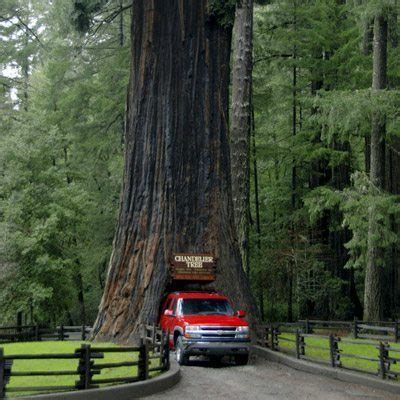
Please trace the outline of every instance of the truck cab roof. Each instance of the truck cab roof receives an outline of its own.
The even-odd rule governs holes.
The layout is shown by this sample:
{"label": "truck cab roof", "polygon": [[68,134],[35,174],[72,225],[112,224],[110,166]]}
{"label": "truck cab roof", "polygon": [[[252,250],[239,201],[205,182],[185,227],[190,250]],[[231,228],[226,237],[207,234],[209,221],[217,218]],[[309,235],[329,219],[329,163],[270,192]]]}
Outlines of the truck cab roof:
{"label": "truck cab roof", "polygon": [[171,293],[170,293],[167,298],[179,298],[186,299],[184,298],[191,299],[199,298],[204,299],[227,299],[227,297],[223,295],[216,292],[198,291],[179,291]]}

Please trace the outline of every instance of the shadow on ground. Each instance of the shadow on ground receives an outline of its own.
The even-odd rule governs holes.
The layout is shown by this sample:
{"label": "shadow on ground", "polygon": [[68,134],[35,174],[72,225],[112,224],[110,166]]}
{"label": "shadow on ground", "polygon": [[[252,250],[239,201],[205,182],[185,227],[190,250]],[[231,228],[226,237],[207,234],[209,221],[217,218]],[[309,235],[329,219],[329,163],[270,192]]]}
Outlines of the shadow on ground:
{"label": "shadow on ground", "polygon": [[[220,361],[213,360],[207,357],[203,356],[197,356],[199,357],[192,356],[187,364],[187,366],[197,367],[210,368],[216,368],[214,369],[222,368],[226,368],[237,367],[233,359],[227,356],[222,358]],[[250,359],[249,364],[251,364],[251,360]],[[175,353],[174,355],[174,356],[176,360]]]}

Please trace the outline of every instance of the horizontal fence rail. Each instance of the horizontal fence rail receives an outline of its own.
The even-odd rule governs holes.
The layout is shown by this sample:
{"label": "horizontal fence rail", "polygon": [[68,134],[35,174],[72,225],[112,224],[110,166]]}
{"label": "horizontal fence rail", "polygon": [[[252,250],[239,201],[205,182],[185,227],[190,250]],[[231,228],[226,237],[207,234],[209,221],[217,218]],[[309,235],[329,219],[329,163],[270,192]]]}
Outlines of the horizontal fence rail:
{"label": "horizontal fence rail", "polygon": [[87,340],[90,336],[92,329],[90,326],[83,325],[79,326],[66,326],[62,325],[52,328],[42,327],[38,325],[22,325],[18,326],[8,326],[0,327],[0,343],[16,342],[23,341],[43,341],[47,340],[58,341],[70,340],[83,341]]}
{"label": "horizontal fence rail", "polygon": [[340,337],[342,332],[350,334],[355,338],[378,340],[393,342],[400,342],[400,321],[361,321],[357,320],[349,321],[334,321],[312,320],[298,320],[300,321],[290,323],[284,322],[275,322],[267,326],[270,328],[272,327],[294,332],[297,329],[304,333],[326,332],[333,333],[337,333]]}
{"label": "horizontal fence rail", "polygon": [[[389,342],[397,342],[398,336],[398,322],[384,323],[353,321],[349,322],[335,321],[313,321],[300,321],[293,323],[274,323],[258,326],[258,344],[276,351],[282,351],[293,355],[297,358],[329,365],[334,368],[342,368],[376,375],[383,379],[392,379],[397,380],[400,375],[400,371],[393,371],[392,367],[400,362],[400,348],[393,347]],[[346,364],[350,358],[375,364],[377,373],[367,369],[356,368]],[[349,333],[354,337],[339,336],[337,333],[317,334],[312,332],[325,329],[330,330],[347,325]],[[313,349],[327,354],[327,359],[309,356]],[[356,346],[361,350],[356,353],[346,352],[346,345]],[[307,338],[316,339],[318,344],[307,342]],[[375,331],[384,335],[377,335],[363,332]],[[375,354],[370,353],[373,348]],[[342,361],[347,358],[347,362]]]}
{"label": "horizontal fence rail", "polygon": [[[167,333],[154,326],[145,326],[144,330],[147,334],[142,336],[139,346],[129,347],[113,347],[87,344],[83,344],[72,353],[52,354],[26,354],[6,355],[0,346],[0,399],[5,399],[7,393],[20,392],[47,392],[81,390],[96,388],[100,385],[137,382],[149,379],[151,374],[155,372],[162,372],[168,370],[170,366],[170,357]],[[31,377],[33,376],[76,376],[75,385],[65,386],[9,386],[10,378],[15,377]],[[49,370],[17,371],[13,369],[14,362],[20,360],[76,360],[77,366],[69,369],[53,371]],[[123,367],[133,367],[132,374],[120,377],[99,377],[104,369],[117,369]],[[133,356],[131,360],[116,362],[103,362],[105,355],[112,353],[128,353]],[[67,327],[75,329],[77,327]]]}

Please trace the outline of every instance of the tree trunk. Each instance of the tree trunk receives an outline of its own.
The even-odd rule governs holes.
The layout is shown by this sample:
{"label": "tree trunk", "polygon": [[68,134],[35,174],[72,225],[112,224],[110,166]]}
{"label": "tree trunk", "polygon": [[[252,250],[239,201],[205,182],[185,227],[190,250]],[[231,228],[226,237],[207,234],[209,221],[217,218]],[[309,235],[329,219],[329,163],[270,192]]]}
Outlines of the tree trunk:
{"label": "tree trunk", "polygon": [[119,43],[120,47],[123,47],[124,45],[124,21],[123,4],[123,0],[120,0],[119,5]]}
{"label": "tree trunk", "polygon": [[232,88],[232,114],[230,143],[231,147],[232,187],[235,223],[243,265],[249,277],[250,271],[249,248],[249,217],[250,211],[249,207],[250,189],[250,142],[251,120],[251,103],[252,65],[252,42],[253,20],[253,0],[240,0],[237,5],[233,33]]}
{"label": "tree trunk", "polygon": [[[384,252],[377,242],[375,230],[378,223],[376,215],[375,207],[371,206],[369,218],[367,263],[365,279],[364,304],[364,320],[381,320],[383,317],[383,265]],[[381,15],[377,15],[374,20],[373,64],[373,74],[372,91],[377,92],[387,87],[387,35],[388,27],[386,19]],[[372,120],[371,143],[370,153],[371,157],[370,168],[370,178],[373,185],[380,190],[384,189],[385,185],[385,124],[383,115],[374,114]]]}
{"label": "tree trunk", "polygon": [[[292,70],[292,127],[293,147],[297,133],[297,64],[296,66],[297,58],[297,46],[294,44],[293,51],[293,56],[294,64]],[[289,261],[292,265],[289,266],[288,283],[288,303],[287,318],[288,322],[293,322],[293,287],[294,271],[296,270],[295,259]],[[292,160],[291,183],[291,202],[292,212],[294,216],[297,205],[297,173],[295,156]],[[291,232],[290,236],[291,246],[295,251],[295,223],[292,218],[291,227]],[[296,33],[297,31],[297,4],[294,2],[294,22],[293,27]]]}
{"label": "tree trunk", "polygon": [[212,6],[205,0],[188,1],[144,0],[133,2],[132,23],[132,64],[127,109],[125,139],[125,164],[119,218],[105,289],[93,333],[98,340],[137,341],[140,323],[157,321],[160,301],[168,289],[185,289],[191,285],[168,286],[169,279],[168,264],[173,252],[213,253],[218,259],[217,280],[200,288],[218,290],[230,297],[234,307],[247,310],[251,321],[255,321],[257,314],[242,264],[234,227],[230,172],[230,157],[228,137],[228,85],[231,30],[220,25],[218,16],[212,14]]}
{"label": "tree trunk", "polygon": [[[256,259],[259,260],[261,259],[261,222],[260,213],[259,190],[258,178],[257,155],[255,137],[255,127],[254,106],[251,100],[251,129],[252,147],[253,165],[254,187],[255,210],[256,218],[256,247],[257,255]],[[258,267],[261,268],[261,272],[258,279],[258,298],[260,315],[262,322],[265,316],[264,303],[264,286],[263,275],[262,270],[263,264]]]}
{"label": "tree trunk", "polygon": [[83,280],[82,275],[80,269],[81,269],[81,265],[78,259],[77,261],[77,271],[76,271],[74,276],[74,280],[76,287],[78,300],[79,308],[79,316],[81,326],[86,324],[86,311],[84,295]]}

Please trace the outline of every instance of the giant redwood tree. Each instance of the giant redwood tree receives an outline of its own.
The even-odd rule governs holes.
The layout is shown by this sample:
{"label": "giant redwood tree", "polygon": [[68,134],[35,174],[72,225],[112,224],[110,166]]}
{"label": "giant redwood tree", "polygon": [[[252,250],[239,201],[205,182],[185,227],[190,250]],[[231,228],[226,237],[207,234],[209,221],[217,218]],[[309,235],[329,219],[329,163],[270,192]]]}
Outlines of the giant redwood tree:
{"label": "giant redwood tree", "polygon": [[170,284],[168,268],[169,259],[174,252],[212,253],[218,258],[217,277],[213,283],[204,286],[222,291],[232,299],[235,307],[247,310],[254,319],[256,312],[247,280],[243,271],[234,225],[230,175],[230,158],[228,134],[228,82],[232,17],[234,13],[234,1],[207,0],[134,0],[132,15],[132,60],[127,105],[125,135],[125,167],[118,224],[105,289],[94,328],[95,338],[100,339],[130,341],[135,339],[141,323],[155,320],[158,314],[160,301]]}

